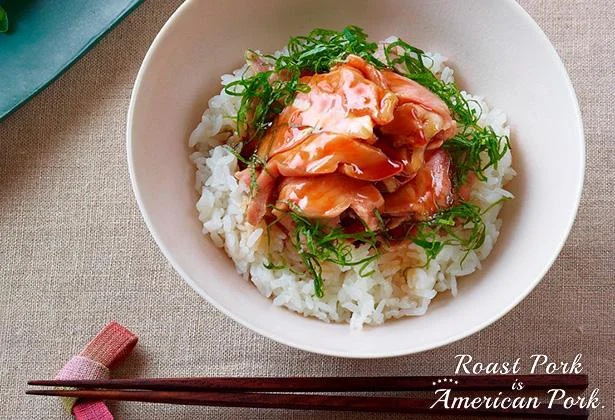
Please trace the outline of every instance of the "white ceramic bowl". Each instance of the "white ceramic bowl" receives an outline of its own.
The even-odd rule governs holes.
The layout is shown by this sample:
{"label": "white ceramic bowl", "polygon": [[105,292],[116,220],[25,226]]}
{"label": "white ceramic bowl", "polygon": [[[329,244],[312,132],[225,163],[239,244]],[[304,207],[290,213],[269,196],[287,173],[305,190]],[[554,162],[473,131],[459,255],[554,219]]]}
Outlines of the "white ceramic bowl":
{"label": "white ceramic bowl", "polygon": [[[582,123],[576,97],[562,62],[543,32],[524,10],[512,0],[451,2],[444,0],[402,2],[392,0],[339,2],[270,0],[254,2],[236,1],[188,1],[184,3],[163,27],[146,56],[136,80],[128,115],[127,138],[128,163],[135,195],[144,218],[159,247],[182,277],[203,297],[233,319],[255,331],[287,345],[322,354],[362,358],[402,355],[442,346],[485,328],[512,309],[536,286],[556,258],[565,241],[575,217],[583,184],[585,153]],[[275,306],[235,272],[232,262],[202,234],[195,207],[194,170],[188,158],[187,139],[205,109],[208,99],[220,90],[220,75],[240,66],[244,50],[250,48],[270,52],[281,48],[290,36],[306,33],[315,27],[341,28],[349,23],[363,27],[374,41],[395,34],[422,48],[448,56],[462,87],[487,99],[491,105],[507,112],[512,129],[513,162],[519,174],[509,187],[516,196],[503,210],[504,224],[495,250],[477,274],[461,280],[458,297],[445,296],[434,301],[425,316],[394,321],[355,332],[346,325],[327,324]]]}

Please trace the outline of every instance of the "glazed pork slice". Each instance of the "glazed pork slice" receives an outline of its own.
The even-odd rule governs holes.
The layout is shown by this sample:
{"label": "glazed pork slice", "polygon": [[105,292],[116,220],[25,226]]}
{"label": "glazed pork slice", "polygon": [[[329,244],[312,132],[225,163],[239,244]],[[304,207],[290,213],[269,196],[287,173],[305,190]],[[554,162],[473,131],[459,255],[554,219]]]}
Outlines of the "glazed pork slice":
{"label": "glazed pork slice", "polygon": [[449,207],[453,201],[452,183],[450,176],[450,159],[444,151],[439,150],[428,153],[426,162],[417,173],[414,179],[404,185],[393,193],[385,197],[384,213],[389,216],[398,217],[398,216],[420,220],[425,220],[441,209]]}
{"label": "glazed pork slice", "polygon": [[[347,63],[342,63],[335,66],[327,73],[301,77],[301,82],[307,86],[307,91],[298,93],[292,104],[286,107],[276,119],[261,141],[258,149],[260,157],[265,160],[294,147],[301,143],[312,133],[326,132],[345,135],[370,142],[376,141],[373,127],[390,123],[393,119],[393,112],[397,104],[397,96],[382,86],[384,78],[380,72],[360,58],[352,55]],[[371,80],[375,78],[377,83]]]}
{"label": "glazed pork slice", "polygon": [[392,92],[398,97],[399,105],[395,108],[393,121],[379,128],[382,135],[394,148],[400,150],[405,148],[411,151],[411,157],[407,159],[404,171],[404,175],[412,178],[423,164],[425,151],[440,147],[444,141],[455,135],[457,128],[455,120],[453,119],[447,106],[438,96],[425,87],[412,80],[391,71],[384,71],[382,74]]}
{"label": "glazed pork slice", "polygon": [[366,225],[369,229],[377,230],[380,225],[375,214],[376,209],[381,210],[384,204],[384,199],[378,190],[372,183],[348,177],[337,173],[313,177],[293,177],[285,178],[281,184],[278,202],[295,207],[306,217],[317,219],[335,219],[348,209],[352,209],[356,214]]}

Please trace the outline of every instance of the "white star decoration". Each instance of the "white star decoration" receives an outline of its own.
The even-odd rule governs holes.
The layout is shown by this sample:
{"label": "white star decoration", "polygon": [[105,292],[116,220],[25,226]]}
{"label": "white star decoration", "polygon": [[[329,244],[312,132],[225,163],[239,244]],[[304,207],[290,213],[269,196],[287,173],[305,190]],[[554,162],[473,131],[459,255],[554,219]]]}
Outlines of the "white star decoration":
{"label": "white star decoration", "polygon": [[444,378],[440,379],[437,379],[437,382],[432,382],[432,385],[435,386],[438,384],[443,383],[447,383],[447,382],[451,384],[459,384],[459,382],[458,381],[453,379],[454,378]]}

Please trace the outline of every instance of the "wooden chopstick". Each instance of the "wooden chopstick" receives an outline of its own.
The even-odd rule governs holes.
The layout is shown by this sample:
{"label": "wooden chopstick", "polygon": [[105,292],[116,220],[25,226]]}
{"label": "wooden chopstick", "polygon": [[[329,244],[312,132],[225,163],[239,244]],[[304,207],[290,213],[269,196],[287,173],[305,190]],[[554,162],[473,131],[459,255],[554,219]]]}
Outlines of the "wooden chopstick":
{"label": "wooden chopstick", "polygon": [[524,383],[524,390],[534,390],[558,388],[586,389],[588,385],[587,375],[468,375],[466,376],[403,376],[381,377],[262,377],[231,378],[227,377],[177,378],[151,378],[96,380],[39,380],[29,381],[28,385],[55,386],[86,388],[160,390],[191,391],[246,392],[356,392],[433,390],[441,388],[449,388],[453,390],[510,390],[515,380]]}
{"label": "wooden chopstick", "polygon": [[445,408],[442,403],[430,408],[436,400],[432,399],[389,397],[336,396],[328,395],[306,394],[232,393],[208,392],[100,390],[27,390],[26,394],[35,395],[56,396],[103,400],[116,400],[189,405],[233,407],[272,408],[308,410],[386,412],[443,415],[484,416],[499,416],[504,415],[530,417],[588,419],[588,410],[575,407],[567,409],[560,405],[554,405],[549,409],[546,404],[541,404],[538,408],[524,409],[490,409],[482,407],[477,409]]}

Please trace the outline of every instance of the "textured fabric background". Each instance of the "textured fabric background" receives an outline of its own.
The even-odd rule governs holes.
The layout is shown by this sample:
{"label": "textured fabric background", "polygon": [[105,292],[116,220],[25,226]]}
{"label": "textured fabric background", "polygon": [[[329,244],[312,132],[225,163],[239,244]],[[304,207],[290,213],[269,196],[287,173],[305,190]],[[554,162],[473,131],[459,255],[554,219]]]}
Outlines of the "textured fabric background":
{"label": "textured fabric background", "polygon": [[[615,351],[614,251],[615,247],[615,168],[615,132],[613,118],[614,43],[612,1],[521,1],[554,43],[569,71],[582,107],[588,149],[586,183],[577,222],[557,262],[533,293],[500,321],[469,338],[437,350],[411,356],[382,360],[346,360],[309,354],[260,337],[224,316],[192,291],[167,264],[144,225],[131,192],[124,152],[125,117],[131,89],[139,66],[153,38],[180,1],[148,0],[61,78],[0,125],[0,419],[67,419],[57,400],[23,395],[26,379],[51,377],[110,319],[118,320],[141,337],[137,349],[115,373],[124,376],[234,375],[380,375],[445,373],[453,371],[455,353],[469,352],[482,361],[508,360],[541,352],[556,360],[568,360],[581,350],[586,373],[590,374],[591,386],[600,388],[605,408],[595,411],[592,418],[614,419]],[[120,403],[110,405],[119,419],[232,419],[236,418],[299,419],[317,418],[368,419],[369,414],[319,414],[270,410],[225,409]]]}

